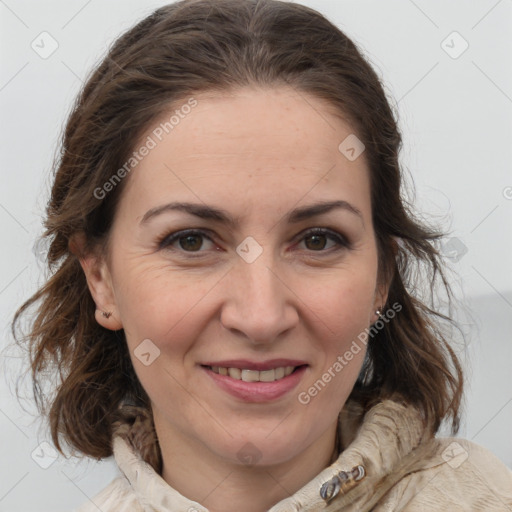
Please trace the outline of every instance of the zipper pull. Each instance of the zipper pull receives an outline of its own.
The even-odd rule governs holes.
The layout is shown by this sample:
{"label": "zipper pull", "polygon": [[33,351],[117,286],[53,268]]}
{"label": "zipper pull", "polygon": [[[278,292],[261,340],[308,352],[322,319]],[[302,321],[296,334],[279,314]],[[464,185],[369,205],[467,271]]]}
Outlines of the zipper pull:
{"label": "zipper pull", "polygon": [[364,467],[361,465],[357,465],[350,472],[341,471],[327,482],[323,484],[320,490],[320,496],[328,503],[340,493],[344,494],[356,486],[360,480],[364,478],[366,473]]}

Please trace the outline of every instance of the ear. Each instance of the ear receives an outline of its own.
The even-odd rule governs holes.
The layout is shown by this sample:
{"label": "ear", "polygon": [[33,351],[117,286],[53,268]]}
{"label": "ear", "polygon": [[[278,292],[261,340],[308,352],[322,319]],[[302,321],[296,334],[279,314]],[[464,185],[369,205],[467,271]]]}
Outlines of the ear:
{"label": "ear", "polygon": [[111,275],[104,257],[98,249],[92,249],[87,246],[87,242],[84,232],[79,232],[71,237],[68,245],[70,250],[78,259],[86,277],[89,290],[96,305],[95,320],[102,326],[110,330],[118,330],[123,328],[119,315],[112,283]]}
{"label": "ear", "polygon": [[[384,282],[379,282],[376,290],[374,302],[374,311],[373,315],[374,321],[378,320],[379,316],[374,312],[380,309],[381,313],[384,313],[383,309],[386,303],[388,298],[389,290],[393,277],[394,277],[395,267],[393,267],[387,278]],[[393,258],[396,258],[399,248],[400,240],[395,237],[391,237],[391,243],[393,254]]]}

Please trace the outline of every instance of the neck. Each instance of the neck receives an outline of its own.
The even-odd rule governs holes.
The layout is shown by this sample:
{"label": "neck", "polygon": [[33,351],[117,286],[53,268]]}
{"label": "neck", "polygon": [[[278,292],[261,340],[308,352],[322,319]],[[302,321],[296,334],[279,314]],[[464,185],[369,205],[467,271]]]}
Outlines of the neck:
{"label": "neck", "polygon": [[211,512],[265,512],[277,503],[295,493],[337,458],[336,436],[337,421],[317,440],[285,462],[270,466],[248,465],[221,457],[203,445],[164,424],[155,416],[155,426],[158,436],[163,462],[162,477],[168,484],[185,497],[201,504]]}

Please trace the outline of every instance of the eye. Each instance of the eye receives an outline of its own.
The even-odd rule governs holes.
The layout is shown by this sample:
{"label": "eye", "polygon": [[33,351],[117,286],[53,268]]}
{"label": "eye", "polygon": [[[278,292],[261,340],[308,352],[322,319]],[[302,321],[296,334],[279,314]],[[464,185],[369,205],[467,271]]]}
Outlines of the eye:
{"label": "eye", "polygon": [[[172,233],[162,238],[158,243],[159,249],[168,249],[177,250],[188,253],[199,253],[203,252],[205,238],[210,244],[214,243],[206,231],[190,229]],[[338,250],[343,248],[350,249],[352,244],[341,234],[331,230],[323,228],[315,228],[301,234],[300,242],[304,241],[307,251],[316,252],[326,252],[331,249]],[[326,247],[328,239],[334,244],[330,247]]]}
{"label": "eye", "polygon": [[[302,235],[301,241],[305,241],[306,249],[315,252],[326,252],[326,240],[334,241],[334,247],[338,246],[335,250],[343,248],[350,248],[350,243],[346,238],[337,232],[322,228],[315,228],[308,231]],[[332,249],[332,247],[327,247],[327,249]]]}
{"label": "eye", "polygon": [[205,238],[212,243],[213,243],[211,239],[204,231],[198,230],[186,230],[182,231],[176,232],[164,237],[159,243],[159,248],[162,249],[168,248],[177,242],[180,247],[174,247],[174,249],[181,249],[185,252],[204,252],[199,250],[204,246],[202,239]]}

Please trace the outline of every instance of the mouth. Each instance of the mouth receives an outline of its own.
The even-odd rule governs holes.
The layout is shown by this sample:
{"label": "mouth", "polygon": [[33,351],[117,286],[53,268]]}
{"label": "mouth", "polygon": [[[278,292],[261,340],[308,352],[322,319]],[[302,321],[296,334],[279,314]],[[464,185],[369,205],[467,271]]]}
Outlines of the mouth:
{"label": "mouth", "polygon": [[[252,368],[248,368],[246,364],[239,364],[235,366],[221,366],[213,364],[204,364],[200,365],[206,374],[215,384],[218,389],[244,402],[269,402],[285,396],[298,386],[304,375],[309,365],[305,364],[286,365],[273,363],[264,365],[251,364]],[[258,366],[268,366],[263,369],[254,369]]]}
{"label": "mouth", "polygon": [[282,380],[301,368],[308,365],[291,366],[282,366],[272,369],[258,371],[253,369],[228,367],[201,365],[216,374],[226,376],[236,380],[247,382],[272,382]]}

